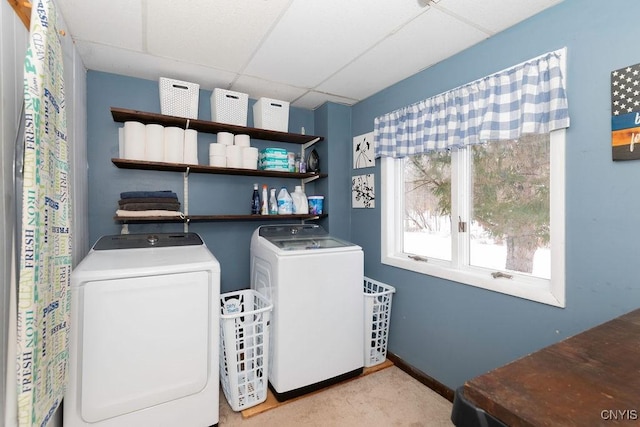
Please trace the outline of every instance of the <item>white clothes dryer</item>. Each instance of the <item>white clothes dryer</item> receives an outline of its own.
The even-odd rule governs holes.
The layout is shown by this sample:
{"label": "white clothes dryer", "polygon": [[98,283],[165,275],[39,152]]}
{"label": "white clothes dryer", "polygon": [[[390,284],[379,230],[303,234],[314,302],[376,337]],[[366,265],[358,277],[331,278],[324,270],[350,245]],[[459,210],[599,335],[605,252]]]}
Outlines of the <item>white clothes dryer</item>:
{"label": "white clothes dryer", "polygon": [[64,400],[63,423],[65,427],[205,427],[219,424],[219,376],[218,365],[220,265],[196,233],[159,233],[154,235],[138,234],[107,236],[100,238],[82,262],[73,270],[71,278],[71,311],[69,369],[69,381]]}
{"label": "white clothes dryer", "polygon": [[320,226],[312,224],[261,226],[253,234],[251,242],[251,287],[268,298],[273,304],[271,328],[269,371],[269,385],[277,400],[283,401],[361,374],[363,369],[364,326],[363,313],[363,286],[364,262],[363,251],[359,246],[331,236]]}

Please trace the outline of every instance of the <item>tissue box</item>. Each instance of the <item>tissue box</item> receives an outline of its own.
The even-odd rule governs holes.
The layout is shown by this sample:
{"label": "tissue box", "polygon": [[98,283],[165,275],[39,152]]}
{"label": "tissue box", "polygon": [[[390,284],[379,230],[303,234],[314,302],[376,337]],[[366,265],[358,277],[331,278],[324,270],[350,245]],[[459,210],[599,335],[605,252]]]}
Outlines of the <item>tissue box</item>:
{"label": "tissue box", "polygon": [[264,129],[284,132],[288,132],[289,110],[289,102],[262,97],[253,105],[254,127]]}
{"label": "tissue box", "polygon": [[211,103],[211,109],[212,121],[216,122],[242,126],[247,126],[248,94],[216,88],[213,91],[210,99]]}

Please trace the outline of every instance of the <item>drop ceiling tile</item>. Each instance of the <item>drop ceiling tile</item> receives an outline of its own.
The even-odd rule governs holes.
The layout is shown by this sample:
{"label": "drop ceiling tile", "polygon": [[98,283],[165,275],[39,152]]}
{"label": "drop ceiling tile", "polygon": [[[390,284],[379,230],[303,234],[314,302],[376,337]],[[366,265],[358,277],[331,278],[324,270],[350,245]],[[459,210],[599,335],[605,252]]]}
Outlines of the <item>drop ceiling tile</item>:
{"label": "drop ceiling tile", "polygon": [[545,9],[561,2],[563,0],[529,0],[525,1],[499,0],[486,1],[482,2],[475,0],[441,0],[435,8],[443,8],[480,26],[494,33],[499,32]]}
{"label": "drop ceiling tile", "polygon": [[389,34],[424,11],[415,0],[390,1],[386,0],[294,0],[278,24],[269,35],[245,70],[247,74],[261,77],[271,81],[278,81],[301,87],[312,88]]}
{"label": "drop ceiling tile", "polygon": [[433,8],[357,59],[317,88],[321,91],[340,94],[356,99],[363,99],[436,63],[487,38],[487,34],[444,13]]}
{"label": "drop ceiling tile", "polygon": [[142,17],[140,0],[121,0],[99,1],[73,0],[56,0],[58,6],[68,27],[68,31],[76,41],[90,41],[99,43],[109,46],[138,50],[142,49]]}
{"label": "drop ceiling tile", "polygon": [[293,99],[292,106],[315,109],[327,100],[350,105],[466,48],[483,39],[561,1],[557,0],[492,0],[484,3],[474,0],[441,0],[421,9],[418,0],[231,0],[56,0],[70,35],[85,65],[89,69],[154,80],[161,76],[196,82],[204,89],[233,88],[255,97],[266,96],[283,100]]}
{"label": "drop ceiling tile", "polygon": [[271,0],[267,1],[245,0],[192,0],[187,2],[171,0],[148,0],[147,5],[147,49],[151,54],[169,58],[179,58],[184,61],[207,66],[211,66],[233,72],[240,72],[273,24],[288,6],[291,0]]}
{"label": "drop ceiling tile", "polygon": [[332,102],[347,105],[353,105],[358,102],[358,100],[314,91],[310,91],[292,103],[291,105],[296,107],[314,110],[322,105],[326,102]]}
{"label": "drop ceiling tile", "polygon": [[308,90],[279,83],[275,83],[249,76],[240,76],[230,89],[236,91],[248,94],[250,98],[257,99],[261,97],[265,97],[290,102],[302,96]]}
{"label": "drop ceiling tile", "polygon": [[149,55],[92,43],[82,42],[77,42],[76,46],[86,68],[92,70],[107,72],[150,80],[158,80],[161,76],[200,84],[201,89],[211,90],[216,87],[228,87],[235,78],[235,74],[164,58],[156,57]]}

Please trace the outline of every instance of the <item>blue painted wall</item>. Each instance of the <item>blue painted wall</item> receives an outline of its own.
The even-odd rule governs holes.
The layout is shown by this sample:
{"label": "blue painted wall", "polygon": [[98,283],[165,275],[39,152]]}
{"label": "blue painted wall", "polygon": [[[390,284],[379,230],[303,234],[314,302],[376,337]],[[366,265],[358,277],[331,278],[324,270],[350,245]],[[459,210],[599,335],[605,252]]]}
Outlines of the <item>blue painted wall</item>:
{"label": "blue painted wall", "polygon": [[[633,0],[598,1],[592,0],[566,0],[560,4],[441,63],[411,77],[351,107],[327,104],[313,112],[291,108],[290,128],[327,137],[317,148],[330,179],[318,181],[307,193],[327,194],[330,217],[321,222],[332,234],[352,240],[365,249],[365,273],[372,278],[394,285],[397,289],[393,302],[389,350],[451,388],[461,385],[465,380],[630,310],[640,305],[640,286],[635,269],[639,251],[640,232],[637,219],[640,214],[640,162],[612,162],[610,142],[610,71],[640,62],[636,41],[640,39],[640,3]],[[371,131],[375,117],[564,46],[568,48],[568,91],[572,123],[567,135],[567,307],[562,309],[380,265],[380,200],[374,209],[350,209],[350,176],[374,172],[378,191],[380,187],[380,168],[351,170],[351,137]],[[118,233],[120,228],[112,219],[120,191],[139,189],[172,189],[182,196],[182,174],[116,169],[109,160],[117,155],[117,124],[111,119],[110,106],[160,112],[157,82],[94,72],[88,72],[88,133],[90,204],[90,235],[93,243],[100,235]],[[223,292],[248,286],[249,242],[256,223],[194,223],[189,229],[198,232],[221,262]],[[236,213],[244,205],[248,211],[253,177],[191,175],[191,214]],[[181,225],[145,225],[130,228],[132,232],[154,230],[182,230]],[[210,118],[209,92],[200,91],[200,118]],[[207,159],[206,142],[214,137],[201,135],[200,161]],[[419,54],[419,50],[408,49],[406,54]],[[261,179],[270,186],[278,184]]]}
{"label": "blue painted wall", "polygon": [[327,194],[325,202],[330,209],[330,216],[319,223],[332,234],[337,237],[349,240],[351,232],[350,225],[351,196],[350,191],[350,163],[352,146],[351,137],[351,107],[330,103],[326,103],[314,112],[315,124],[318,134],[325,136],[330,143],[318,147],[318,152],[321,159],[321,171],[329,174],[329,178],[318,182],[319,194]]}
{"label": "blue painted wall", "polygon": [[[612,162],[610,128],[610,71],[640,62],[637,42],[640,38],[640,3],[632,0],[618,0],[611,2],[566,0],[561,4],[373,96],[352,108],[352,134],[358,135],[372,130],[375,117],[490,74],[546,52],[568,47],[568,73],[567,78],[571,125],[567,133],[566,196],[566,284],[567,306],[561,309],[382,265],[380,261],[380,204],[373,210],[352,210],[352,240],[366,248],[365,265],[367,275],[395,286],[397,290],[393,302],[389,349],[412,365],[452,388],[459,386],[468,379],[573,334],[640,306],[640,283],[636,269],[640,247],[640,192],[636,189],[640,179],[640,162]],[[380,165],[375,168],[376,188],[380,188]],[[421,54],[408,49],[406,54]]]}

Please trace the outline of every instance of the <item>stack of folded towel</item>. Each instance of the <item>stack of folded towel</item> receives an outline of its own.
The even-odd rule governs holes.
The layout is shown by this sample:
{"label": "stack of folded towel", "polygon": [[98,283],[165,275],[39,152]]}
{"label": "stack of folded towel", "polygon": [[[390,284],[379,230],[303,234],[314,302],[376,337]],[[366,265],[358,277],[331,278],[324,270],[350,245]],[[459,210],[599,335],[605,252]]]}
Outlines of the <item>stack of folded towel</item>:
{"label": "stack of folded towel", "polygon": [[180,216],[184,215],[180,211],[180,203],[175,192],[167,190],[162,191],[132,191],[120,193],[119,208],[116,212],[116,216],[125,217],[140,216],[138,217],[157,216]]}

